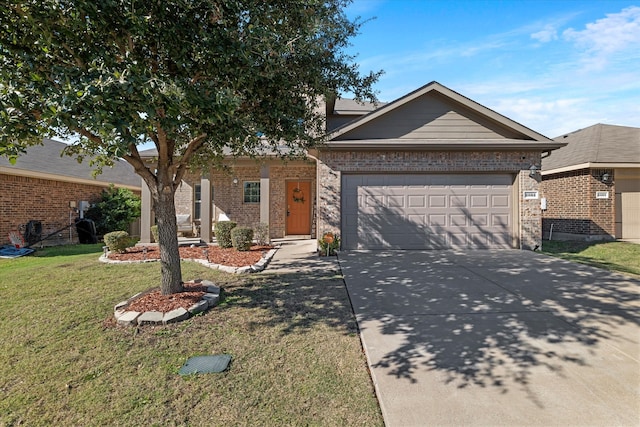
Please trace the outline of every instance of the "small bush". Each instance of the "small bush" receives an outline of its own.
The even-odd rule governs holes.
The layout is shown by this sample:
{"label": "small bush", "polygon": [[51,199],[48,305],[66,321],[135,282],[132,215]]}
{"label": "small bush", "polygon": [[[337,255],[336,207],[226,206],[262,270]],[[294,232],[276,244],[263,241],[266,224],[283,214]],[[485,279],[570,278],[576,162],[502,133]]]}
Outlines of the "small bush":
{"label": "small bush", "polygon": [[141,199],[130,190],[122,188],[115,188],[112,183],[108,189],[102,191],[100,200],[94,201],[86,213],[85,217],[94,221],[98,235],[104,235],[110,232],[127,229],[131,223],[141,215]]}
{"label": "small bush", "polygon": [[154,242],[158,243],[159,241],[158,229],[158,225],[155,225],[151,226],[151,233],[153,237],[154,241]]}
{"label": "small bush", "polygon": [[330,232],[325,232],[322,236],[318,241],[318,248],[320,255],[324,256],[331,255],[336,255],[336,251],[340,248],[340,238],[338,234]]}
{"label": "small bush", "polygon": [[214,230],[217,242],[220,247],[225,248],[229,248],[233,246],[231,237],[231,233],[233,229],[237,227],[237,223],[232,221],[220,221],[215,224]]}
{"label": "small bush", "polygon": [[236,250],[241,251],[248,251],[252,244],[254,231],[250,228],[244,227],[235,227],[231,232],[232,245]]}
{"label": "small bush", "polygon": [[104,235],[104,242],[108,247],[110,251],[119,253],[124,251],[131,243],[131,239],[129,235],[126,231],[114,231]]}
{"label": "small bush", "polygon": [[255,226],[254,232],[254,236],[258,245],[264,246],[270,244],[269,231],[269,225],[265,223],[261,223]]}

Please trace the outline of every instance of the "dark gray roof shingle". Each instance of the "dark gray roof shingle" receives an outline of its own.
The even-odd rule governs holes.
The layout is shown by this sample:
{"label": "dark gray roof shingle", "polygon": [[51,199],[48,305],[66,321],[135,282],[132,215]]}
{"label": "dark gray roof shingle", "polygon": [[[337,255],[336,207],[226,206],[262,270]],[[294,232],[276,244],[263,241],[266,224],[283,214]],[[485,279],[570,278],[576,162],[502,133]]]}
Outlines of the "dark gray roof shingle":
{"label": "dark gray roof shingle", "polygon": [[[89,158],[80,163],[73,157],[60,155],[66,144],[61,142],[49,139],[43,139],[43,145],[29,147],[26,153],[18,157],[16,164],[12,166],[7,158],[0,157],[0,165],[10,171],[13,168],[24,171],[30,171],[76,179],[94,180],[92,173],[93,169],[89,164]],[[127,162],[120,160],[112,167],[104,167],[102,173],[94,179],[101,183],[109,183],[141,188],[141,179]]]}
{"label": "dark gray roof shingle", "polygon": [[550,156],[542,160],[542,170],[552,170],[587,163],[640,163],[640,128],[601,124],[597,124],[553,139],[556,141],[569,143],[566,146],[551,152]]}

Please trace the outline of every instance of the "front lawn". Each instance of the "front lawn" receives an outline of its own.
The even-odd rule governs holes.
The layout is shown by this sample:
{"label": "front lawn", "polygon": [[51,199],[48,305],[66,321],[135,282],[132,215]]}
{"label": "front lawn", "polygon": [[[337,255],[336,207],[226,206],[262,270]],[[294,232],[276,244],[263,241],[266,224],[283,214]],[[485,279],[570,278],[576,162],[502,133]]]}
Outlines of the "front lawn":
{"label": "front lawn", "polygon": [[608,270],[640,276],[640,245],[624,242],[594,242],[572,241],[543,241],[542,252],[554,256],[572,261],[591,265]]}
{"label": "front lawn", "polygon": [[[159,264],[112,265],[97,262],[102,245],[81,245],[38,250],[35,255],[12,260],[0,259],[0,391],[0,425],[193,425],[357,425],[376,426],[382,422],[346,292],[340,277],[260,274],[249,276],[230,275],[189,262],[183,263],[184,280],[196,278],[208,279],[221,284],[225,291],[225,298],[220,306],[182,323],[160,327],[127,328],[114,326],[112,316],[114,304],[159,283]],[[179,367],[192,355],[232,353],[233,359],[228,372],[184,377],[178,375]]]}

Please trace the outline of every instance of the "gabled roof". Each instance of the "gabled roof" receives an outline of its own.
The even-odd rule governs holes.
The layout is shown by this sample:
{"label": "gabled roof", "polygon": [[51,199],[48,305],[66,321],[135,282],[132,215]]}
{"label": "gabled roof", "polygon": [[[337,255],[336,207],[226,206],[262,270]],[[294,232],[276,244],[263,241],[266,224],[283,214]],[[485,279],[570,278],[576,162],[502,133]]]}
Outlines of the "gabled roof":
{"label": "gabled roof", "polygon": [[85,159],[81,164],[75,158],[61,155],[62,150],[66,147],[65,143],[45,138],[42,145],[33,146],[28,148],[26,154],[21,155],[13,166],[5,157],[0,157],[0,173],[12,175],[29,176],[38,178],[71,182],[77,182],[86,184],[107,186],[111,183],[117,186],[137,190],[141,189],[141,179],[129,164],[124,161],[116,161],[113,167],[104,167],[103,172],[94,179],[92,175],[93,168],[89,167],[89,160]]}
{"label": "gabled roof", "polygon": [[446,149],[449,144],[452,149],[485,149],[503,147],[503,149],[535,149],[552,150],[559,147],[564,143],[556,142],[436,82],[432,82],[394,101],[339,127],[330,133],[326,146],[333,149],[365,149],[369,148],[388,149],[400,148],[407,149]]}
{"label": "gabled roof", "polygon": [[368,113],[377,109],[387,104],[383,102],[373,103],[368,102],[360,103],[353,99],[339,98],[335,100],[335,104],[333,110],[333,114],[340,115],[362,115]]}
{"label": "gabled roof", "polygon": [[628,164],[629,166],[640,167],[640,128],[601,124],[598,124],[555,138],[556,141],[568,143],[565,147],[558,149],[542,161],[542,170],[547,173],[551,173],[560,169],[570,170],[579,168],[594,167],[601,167],[605,164]]}

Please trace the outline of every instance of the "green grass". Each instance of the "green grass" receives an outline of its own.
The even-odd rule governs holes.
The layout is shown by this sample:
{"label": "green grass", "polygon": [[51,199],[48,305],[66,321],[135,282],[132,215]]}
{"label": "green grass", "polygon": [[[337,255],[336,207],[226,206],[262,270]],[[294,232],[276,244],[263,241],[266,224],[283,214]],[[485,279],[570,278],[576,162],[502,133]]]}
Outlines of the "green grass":
{"label": "green grass", "polygon": [[545,241],[543,244],[543,252],[551,255],[572,261],[590,265],[612,271],[640,276],[640,245],[624,242],[591,242],[569,241]]}
{"label": "green grass", "polygon": [[[261,274],[250,276],[235,276],[208,269],[194,263],[183,263],[184,279],[201,278],[220,283],[224,290],[225,299],[219,307],[181,323],[168,326],[129,328],[115,326],[111,316],[114,304],[159,283],[158,263],[119,265],[98,263],[101,245],[80,245],[38,250],[35,255],[11,260],[0,259],[0,417],[0,425],[75,425],[92,426],[115,425],[209,426],[248,425],[357,425],[368,426],[383,425],[357,334],[355,322],[341,278],[329,275],[319,276]],[[230,352],[233,357],[229,370],[223,373],[181,377],[176,372],[190,356]]]}

